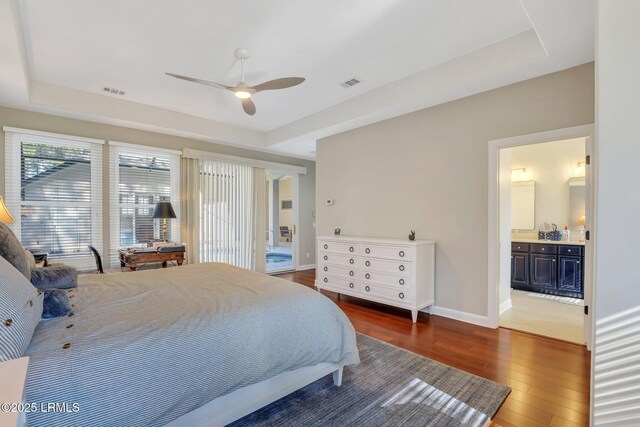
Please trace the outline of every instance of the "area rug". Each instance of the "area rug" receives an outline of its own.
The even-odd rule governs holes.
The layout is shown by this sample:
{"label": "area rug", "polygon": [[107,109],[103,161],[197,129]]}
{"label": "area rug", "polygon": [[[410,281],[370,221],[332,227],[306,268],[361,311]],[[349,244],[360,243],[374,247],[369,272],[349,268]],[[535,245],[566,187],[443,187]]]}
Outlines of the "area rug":
{"label": "area rug", "polygon": [[232,426],[442,426],[484,426],[495,413],[510,392],[510,388],[445,365],[419,355],[359,333],[357,337],[361,360],[360,365],[345,368],[342,387],[333,386],[331,374],[235,422]]}

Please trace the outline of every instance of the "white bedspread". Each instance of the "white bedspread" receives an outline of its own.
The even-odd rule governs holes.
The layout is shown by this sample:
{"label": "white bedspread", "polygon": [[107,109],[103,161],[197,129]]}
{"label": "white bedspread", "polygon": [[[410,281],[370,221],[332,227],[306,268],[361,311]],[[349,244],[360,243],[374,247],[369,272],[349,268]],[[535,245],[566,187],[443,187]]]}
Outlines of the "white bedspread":
{"label": "white bedspread", "polygon": [[153,426],[162,425],[220,396],[247,385],[262,381],[282,372],[323,362],[331,362],[349,365],[359,363],[354,329],[342,311],[330,300],[307,287],[224,264],[208,263],[167,269],[128,273],[81,276],[79,287],[70,293],[75,309],[74,316],[40,322],[28,350],[31,358],[27,381],[27,402],[38,403],[69,403],[69,413],[35,412],[27,415],[30,426]]}

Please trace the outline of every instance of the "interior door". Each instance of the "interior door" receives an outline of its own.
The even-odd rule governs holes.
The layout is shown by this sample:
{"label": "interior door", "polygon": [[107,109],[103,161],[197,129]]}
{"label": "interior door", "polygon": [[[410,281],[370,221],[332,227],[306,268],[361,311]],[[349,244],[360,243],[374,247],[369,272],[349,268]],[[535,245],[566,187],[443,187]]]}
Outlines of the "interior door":
{"label": "interior door", "polygon": [[594,278],[594,246],[595,233],[594,226],[595,222],[594,217],[596,211],[595,206],[595,187],[594,176],[595,166],[593,152],[594,150],[592,137],[587,137],[585,143],[585,151],[587,158],[585,169],[585,229],[588,233],[589,239],[585,241],[584,292],[584,303],[585,307],[584,318],[584,335],[587,348],[591,351],[592,341],[592,323],[593,319],[592,314],[592,309]]}

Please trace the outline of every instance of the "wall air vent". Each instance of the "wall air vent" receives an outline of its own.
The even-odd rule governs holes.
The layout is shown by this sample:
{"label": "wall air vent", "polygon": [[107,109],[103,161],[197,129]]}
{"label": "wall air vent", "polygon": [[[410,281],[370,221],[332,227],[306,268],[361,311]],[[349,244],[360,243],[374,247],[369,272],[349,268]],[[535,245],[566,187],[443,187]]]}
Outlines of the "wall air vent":
{"label": "wall air vent", "polygon": [[125,94],[125,92],[117,89],[108,87],[104,87],[103,90],[105,92],[116,95],[124,96]]}
{"label": "wall air vent", "polygon": [[346,88],[349,88],[358,84],[362,82],[360,80],[356,78],[353,78],[349,80],[342,83],[341,85]]}

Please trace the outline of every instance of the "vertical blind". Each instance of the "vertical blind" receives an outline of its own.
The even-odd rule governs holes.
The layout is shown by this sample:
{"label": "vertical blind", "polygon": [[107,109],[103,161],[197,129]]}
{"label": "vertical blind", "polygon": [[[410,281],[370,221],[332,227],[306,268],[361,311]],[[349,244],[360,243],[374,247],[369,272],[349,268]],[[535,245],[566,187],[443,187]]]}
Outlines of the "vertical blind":
{"label": "vertical blind", "polygon": [[24,246],[32,250],[48,253],[50,258],[81,268],[89,267],[94,263],[87,245],[94,245],[100,252],[102,248],[102,144],[75,140],[68,137],[5,131],[6,153],[6,200],[8,209],[17,221],[11,227]]}
{"label": "vertical blind", "polygon": [[152,218],[156,203],[160,201],[170,201],[178,218],[168,220],[167,239],[171,241],[180,241],[179,164],[179,155],[171,152],[150,150],[110,142],[110,256],[111,265],[118,265],[118,249],[146,243],[153,240],[162,239],[162,223]]}
{"label": "vertical blind", "polygon": [[249,166],[206,160],[199,160],[199,229],[200,233],[199,246],[200,262],[223,262],[249,269],[254,268],[254,231],[253,168]]}

